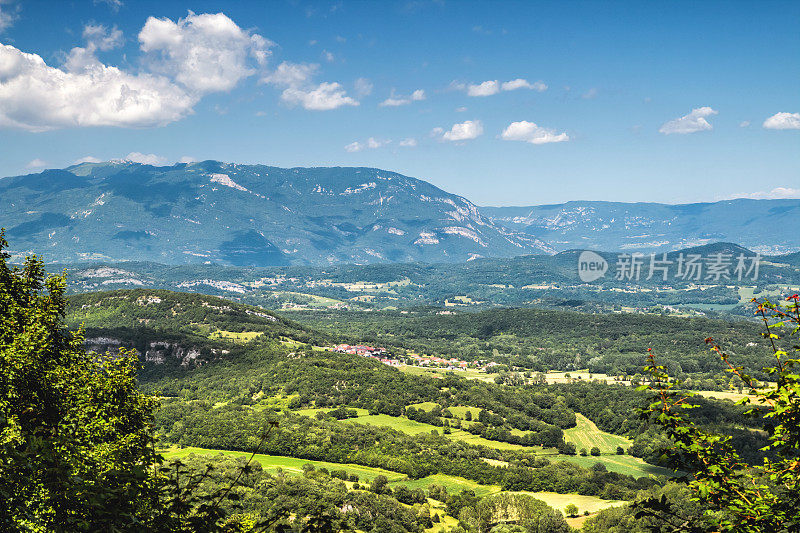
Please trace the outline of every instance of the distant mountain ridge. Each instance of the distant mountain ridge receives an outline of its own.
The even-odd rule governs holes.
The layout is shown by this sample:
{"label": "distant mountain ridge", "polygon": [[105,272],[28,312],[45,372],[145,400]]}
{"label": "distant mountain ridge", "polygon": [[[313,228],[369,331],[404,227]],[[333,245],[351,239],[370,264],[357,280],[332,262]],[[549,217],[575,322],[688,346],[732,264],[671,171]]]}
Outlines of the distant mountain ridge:
{"label": "distant mountain ridge", "polygon": [[0,226],[4,226],[15,254],[39,253],[49,262],[150,260],[167,264],[218,263],[244,266],[311,265],[423,261],[428,262],[460,262],[479,257],[508,257],[533,253],[553,253],[546,244],[523,233],[516,233],[487,219],[472,202],[418,179],[374,168],[325,167],[288,169],[261,165],[243,165],[209,161],[161,167],[119,161],[104,163],[84,163],[63,169],[0,179]]}
{"label": "distant mountain ridge", "polygon": [[481,212],[495,222],[515,231],[524,232],[547,243],[558,251],[573,249],[592,249],[610,251],[664,252],[722,241],[735,243],[762,254],[782,254],[800,251],[800,233],[786,229],[796,227],[800,216],[800,199],[761,200],[737,199],[716,202],[675,205],[652,203],[631,203],[592,201],[574,201],[561,204],[519,207],[481,207]]}

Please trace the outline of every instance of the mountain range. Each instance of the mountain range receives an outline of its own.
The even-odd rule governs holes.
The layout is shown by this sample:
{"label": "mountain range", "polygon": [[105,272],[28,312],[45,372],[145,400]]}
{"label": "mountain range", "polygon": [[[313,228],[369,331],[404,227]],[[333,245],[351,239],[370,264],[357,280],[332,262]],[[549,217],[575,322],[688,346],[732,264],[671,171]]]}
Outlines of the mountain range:
{"label": "mountain range", "polygon": [[144,260],[169,264],[208,263],[263,266],[425,261],[430,262],[461,262],[478,257],[510,257],[524,254],[553,252],[548,246],[527,234],[513,232],[489,220],[468,200],[442,190],[424,181],[373,168],[279,168],[260,165],[242,165],[209,161],[161,167],[118,161],[105,163],[88,163],[0,180],[0,221],[16,254],[39,252],[47,261]]}
{"label": "mountain range", "polygon": [[764,255],[782,254],[800,251],[800,234],[792,230],[800,217],[800,199],[763,200],[747,199],[735,199],[708,203],[679,204],[603,202],[599,201],[574,201],[561,204],[520,207],[482,207],[481,212],[495,222],[517,232],[524,232],[547,243],[557,251],[573,249],[591,249],[611,251],[665,252],[723,241],[736,243]]}
{"label": "mountain range", "polygon": [[800,252],[800,234],[784,229],[793,227],[800,213],[800,200],[734,200],[680,205],[581,201],[526,207],[479,207],[463,197],[442,190],[426,181],[375,168],[353,167],[284,168],[207,161],[158,167],[125,161],[84,163],[61,169],[0,179],[0,227],[5,227],[14,259],[35,252],[49,262],[148,261],[166,264],[224,264],[238,266],[326,265],[423,262],[428,263],[459,263],[478,258],[500,258],[534,254],[550,254],[572,249],[651,252],[670,251],[722,241],[735,243],[766,255]]}

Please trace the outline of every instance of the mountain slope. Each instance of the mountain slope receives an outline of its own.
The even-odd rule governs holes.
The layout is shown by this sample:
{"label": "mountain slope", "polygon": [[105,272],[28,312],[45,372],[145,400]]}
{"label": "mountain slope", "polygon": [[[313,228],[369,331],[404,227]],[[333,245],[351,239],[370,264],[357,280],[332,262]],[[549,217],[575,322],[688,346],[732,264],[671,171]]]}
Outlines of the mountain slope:
{"label": "mountain slope", "polygon": [[663,252],[721,241],[733,242],[762,254],[782,254],[800,250],[800,234],[781,228],[793,228],[800,216],[800,199],[775,200],[737,199],[717,202],[674,205],[651,203],[631,203],[578,201],[561,204],[523,207],[482,207],[481,212],[495,222],[515,231],[521,231],[547,242],[559,251],[577,248],[650,252],[657,251]]}
{"label": "mountain slope", "polygon": [[543,243],[523,234],[518,235],[486,219],[472,203],[421,180],[372,168],[281,168],[209,161],[161,167],[126,162],[92,163],[0,180],[0,226],[5,226],[13,249],[18,253],[36,251],[49,261],[102,260],[145,260],[171,264],[215,262],[236,265],[260,265],[366,263],[408,261],[455,262],[483,256],[505,257],[550,250]]}

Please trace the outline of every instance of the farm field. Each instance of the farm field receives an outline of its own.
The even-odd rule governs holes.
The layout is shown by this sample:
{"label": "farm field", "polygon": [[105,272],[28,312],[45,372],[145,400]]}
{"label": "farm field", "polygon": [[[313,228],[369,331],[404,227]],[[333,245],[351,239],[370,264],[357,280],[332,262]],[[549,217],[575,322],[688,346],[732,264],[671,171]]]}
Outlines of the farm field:
{"label": "farm field", "polygon": [[[600,373],[589,373],[587,369],[568,372],[558,372],[552,371],[545,374],[545,383],[552,384],[571,383],[577,381],[585,381],[589,382],[596,381],[604,382],[610,385],[622,385],[629,386],[631,382],[623,380],[617,380],[612,376]],[[474,379],[492,383],[497,374],[482,372],[473,369],[461,370],[449,370],[438,368],[433,368],[404,365],[398,368],[403,372],[415,375],[421,375],[441,378],[450,373],[469,379]],[[532,378],[527,381],[530,383],[534,380]]]}
{"label": "farm field", "polygon": [[[360,482],[370,481],[382,473],[391,482],[399,481],[407,478],[404,474],[383,469],[351,464],[343,464],[280,456],[276,456],[261,454],[256,454],[254,458],[264,469],[273,474],[280,469],[290,475],[302,475],[302,466],[308,463],[312,464],[317,468],[326,468],[330,470],[345,470],[349,474],[357,474]],[[171,448],[161,454],[168,459],[185,457],[191,454],[204,455],[213,455],[220,454],[238,457],[250,457],[250,452],[211,449],[192,447],[179,448]]]}
{"label": "farm field", "polygon": [[[441,434],[444,429],[430,424],[414,421],[404,417],[395,417],[388,415],[380,414],[378,415],[369,415],[343,420],[348,423],[369,424],[390,427],[399,431],[412,435],[436,431]],[[537,447],[528,447],[510,443],[489,440],[462,430],[456,429],[452,429],[451,434],[445,434],[445,436],[453,440],[458,440],[475,445],[480,445],[497,449],[506,449],[536,451],[542,449]]]}
{"label": "farm field", "polygon": [[231,340],[237,343],[246,343],[264,334],[261,332],[254,332],[250,331],[236,332],[221,330],[217,330],[210,333],[208,337],[211,339],[224,339]]}
{"label": "farm field", "polygon": [[[442,434],[444,428],[408,419],[404,417],[396,417],[383,414],[369,415],[367,409],[357,409],[359,417],[342,420],[347,423],[368,424],[389,427],[407,434],[413,435],[435,431]],[[529,447],[503,442],[489,440],[462,430],[453,428],[450,434],[444,435],[451,439],[498,449],[511,449],[515,450],[540,451],[541,447]],[[310,408],[297,410],[294,412],[307,416],[314,416],[319,412],[327,412],[334,408]],[[464,413],[468,409],[474,410],[477,417],[477,408],[464,408]],[[433,406],[434,402],[427,402]]]}
{"label": "farm field", "polygon": [[398,417],[382,414],[372,415],[361,416],[344,420],[349,423],[368,424],[379,426],[384,426],[392,428],[407,434],[414,435],[421,433],[430,433],[433,429],[441,433],[441,428],[432,425],[411,420],[404,417]]}
{"label": "farm field", "polygon": [[566,507],[570,504],[574,504],[578,507],[580,515],[587,511],[593,513],[611,507],[627,504],[629,502],[618,500],[604,500],[594,496],[588,496],[576,494],[562,494],[550,492],[511,492],[514,494],[527,494],[543,501],[550,506],[563,512]]}
{"label": "farm field", "polygon": [[422,375],[430,377],[441,378],[449,373],[453,373],[461,377],[468,379],[475,379],[488,382],[493,382],[495,375],[477,371],[472,369],[448,371],[449,370],[406,365],[399,367],[400,371],[413,375]]}
{"label": "farm field", "polygon": [[565,430],[564,435],[565,441],[574,443],[578,450],[585,449],[589,452],[592,447],[598,447],[603,454],[610,453],[615,453],[618,446],[626,449],[632,445],[631,441],[627,438],[609,433],[599,430],[593,422],[580,413],[576,413],[576,427]]}
{"label": "farm field", "polygon": [[756,396],[752,396],[745,393],[741,393],[729,391],[692,391],[699,395],[705,397],[730,400],[736,402],[744,398],[748,397],[752,398],[756,398]]}
{"label": "farm field", "polygon": [[608,454],[597,457],[576,455],[574,456],[558,454],[549,455],[544,453],[540,455],[545,456],[552,461],[566,461],[574,463],[585,468],[589,468],[598,462],[604,464],[609,471],[617,472],[623,474],[638,477],[653,475],[669,475],[673,474],[672,470],[665,468],[649,464],[638,458],[627,455],[616,455]]}
{"label": "farm field", "polygon": [[[325,308],[332,307],[343,304],[342,301],[333,298],[306,293],[290,291],[271,291],[270,294],[280,299],[284,299],[289,300],[282,302],[282,306],[283,310],[288,310],[299,305],[315,308]],[[291,300],[298,299],[304,302],[303,304],[296,304]]]}
{"label": "farm field", "polygon": [[[306,409],[300,409],[294,410],[295,413],[306,416],[314,417],[317,413],[322,412],[327,412],[333,410],[333,408],[308,408]],[[368,416],[368,410],[361,408],[355,408],[347,407],[347,409],[351,409],[357,411],[359,416]]]}

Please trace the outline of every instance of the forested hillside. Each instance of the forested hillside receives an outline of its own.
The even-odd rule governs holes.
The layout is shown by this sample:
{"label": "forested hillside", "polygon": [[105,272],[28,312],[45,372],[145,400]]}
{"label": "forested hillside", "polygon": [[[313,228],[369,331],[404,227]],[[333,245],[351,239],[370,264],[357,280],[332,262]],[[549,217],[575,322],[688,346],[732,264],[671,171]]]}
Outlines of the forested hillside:
{"label": "forested hillside", "polygon": [[504,363],[508,367],[535,371],[587,369],[591,372],[615,376],[640,374],[647,349],[657,347],[664,355],[665,363],[675,377],[689,378],[688,385],[697,388],[727,387],[730,378],[723,363],[708,357],[704,339],[710,335],[725,342],[737,355],[739,362],[760,379],[768,379],[761,369],[770,362],[765,342],[758,337],[763,328],[756,323],[640,314],[591,314],[556,310],[504,309],[446,314],[431,309],[397,312],[295,312],[291,316],[317,330],[348,336],[366,342],[378,342],[415,352],[453,355],[467,360],[488,359]]}

